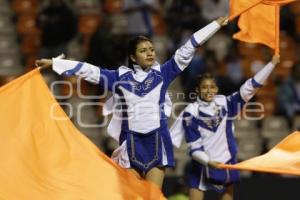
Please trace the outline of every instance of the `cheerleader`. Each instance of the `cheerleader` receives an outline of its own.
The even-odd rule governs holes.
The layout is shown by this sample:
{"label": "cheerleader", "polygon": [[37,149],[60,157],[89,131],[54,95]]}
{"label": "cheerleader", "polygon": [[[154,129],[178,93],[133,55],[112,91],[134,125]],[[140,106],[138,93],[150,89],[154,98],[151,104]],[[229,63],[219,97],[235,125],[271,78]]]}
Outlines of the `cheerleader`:
{"label": "cheerleader", "polygon": [[221,17],[206,26],[192,35],[190,39],[181,47],[176,51],[174,56],[168,61],[161,65],[155,61],[156,56],[152,41],[145,37],[139,36],[130,40],[128,49],[129,67],[122,66],[116,70],[107,70],[101,67],[97,67],[87,63],[54,58],[37,60],[35,65],[43,67],[53,66],[53,70],[59,74],[68,76],[73,75],[81,77],[87,81],[97,84],[113,92],[115,103],[121,110],[114,110],[113,122],[109,125],[110,129],[109,131],[118,141],[120,145],[113,153],[112,158],[122,167],[132,170],[137,176],[153,182],[161,188],[164,176],[165,168],[174,166],[173,148],[171,139],[167,125],[167,119],[164,106],[166,98],[168,99],[167,90],[170,84],[189,64],[198,46],[202,44],[223,26],[228,23],[228,17]]}
{"label": "cheerleader", "polygon": [[233,119],[247,102],[252,98],[260,87],[264,84],[274,68],[279,62],[279,56],[273,56],[272,61],[265,66],[252,78],[246,81],[240,88],[240,90],[228,96],[221,95],[217,95],[218,89],[215,79],[211,74],[207,73],[200,76],[197,88],[198,97],[196,102],[190,104],[184,109],[179,118],[175,121],[170,130],[171,137],[175,139],[174,144],[177,148],[180,146],[182,138],[184,137],[188,145],[189,154],[192,159],[192,165],[191,170],[188,175],[189,179],[189,185],[190,189],[189,194],[191,200],[199,200],[204,199],[204,191],[212,189],[222,193],[222,199],[233,199],[233,183],[239,181],[239,175],[238,171],[232,171],[219,169],[218,163],[236,164],[237,147],[233,134]]}

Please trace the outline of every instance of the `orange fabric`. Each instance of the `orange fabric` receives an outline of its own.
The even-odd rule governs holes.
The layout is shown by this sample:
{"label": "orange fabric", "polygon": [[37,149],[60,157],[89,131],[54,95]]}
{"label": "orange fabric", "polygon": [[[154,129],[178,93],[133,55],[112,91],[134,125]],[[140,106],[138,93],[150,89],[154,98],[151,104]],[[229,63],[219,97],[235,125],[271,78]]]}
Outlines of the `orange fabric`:
{"label": "orange fabric", "polygon": [[230,0],[230,17],[228,18],[232,19],[236,17],[250,9],[258,4],[259,4],[264,0]]}
{"label": "orange fabric", "polygon": [[242,41],[254,43],[261,43],[266,45],[271,48],[275,49],[276,35],[275,31],[276,27],[276,11],[275,6],[268,5],[262,4],[257,5],[241,15],[238,22],[238,25],[241,31],[233,35],[234,38]]}
{"label": "orange fabric", "polygon": [[230,17],[228,18],[232,19],[249,10],[259,4],[273,5],[282,6],[289,3],[295,2],[297,0],[230,0]]}
{"label": "orange fabric", "polygon": [[238,23],[239,29],[240,27],[240,32],[234,34],[233,38],[243,41],[253,43],[261,43],[266,45],[275,50],[275,54],[279,54],[279,34],[280,26],[279,28],[280,16],[280,6],[297,0],[231,0],[230,5],[230,20],[240,15]]}
{"label": "orange fabric", "polygon": [[42,77],[37,69],[23,76],[0,88],[0,125],[1,129],[0,136],[0,156],[2,161],[0,163],[0,200],[102,200],[100,199],[123,200],[165,199],[157,186],[145,181],[137,179],[131,172],[121,168],[105,155],[82,134],[75,128],[62,109],[57,103],[51,94]]}
{"label": "orange fabric", "polygon": [[288,136],[267,153],[263,155],[250,159],[234,165],[220,165],[224,168],[244,170],[263,172],[283,174],[296,175],[300,176],[300,131],[292,133]]}

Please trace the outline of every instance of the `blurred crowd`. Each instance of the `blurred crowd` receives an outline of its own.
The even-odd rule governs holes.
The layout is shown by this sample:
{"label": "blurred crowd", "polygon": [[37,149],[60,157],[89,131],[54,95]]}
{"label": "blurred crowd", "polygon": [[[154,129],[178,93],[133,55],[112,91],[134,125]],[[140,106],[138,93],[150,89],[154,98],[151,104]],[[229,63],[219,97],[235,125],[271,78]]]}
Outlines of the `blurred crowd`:
{"label": "blurred crowd", "polygon": [[[175,50],[189,38],[191,34],[215,19],[229,14],[229,0],[58,0],[0,0],[0,84],[3,85],[18,76],[34,68],[34,61],[38,58],[53,58],[64,52],[69,59],[86,61],[92,64],[110,69],[115,69],[126,63],[126,43],[131,36],[144,35],[150,37],[154,44],[158,61],[162,63],[172,56]],[[264,119],[255,121],[241,120],[237,124],[237,136],[241,152],[240,159],[244,160],[254,155],[258,155],[267,150],[286,135],[292,131],[300,128],[300,23],[300,1],[281,7],[281,30],[280,39],[281,63],[275,70],[265,87],[260,90],[253,102],[261,102],[264,106]],[[236,19],[219,32],[206,43],[198,49],[189,67],[176,82],[176,88],[170,91],[174,93],[183,92],[183,99],[176,99],[176,95],[172,95],[172,101],[194,101],[189,93],[194,91],[196,81],[195,76],[208,71],[215,75],[222,94],[228,95],[239,89],[240,85],[268,62],[272,55],[272,51],[263,45],[244,43],[231,38],[238,30]],[[54,80],[69,81],[71,84],[56,84],[51,88],[53,92],[63,104],[70,103],[75,112],[81,103],[87,101],[86,96],[91,95],[95,96],[85,108],[83,113],[73,112],[72,118],[75,124],[102,149],[109,155],[116,144],[99,132],[106,130],[98,127],[83,126],[79,124],[99,124],[104,123],[99,102],[105,102],[105,96],[100,89],[85,82],[78,81],[73,78],[61,78],[46,70],[42,72],[48,84]],[[177,176],[182,175],[188,159],[180,159],[179,167],[171,172]],[[184,151],[179,150],[176,154],[179,158]],[[70,95],[70,85],[76,89]],[[70,109],[67,105],[66,110]]]}

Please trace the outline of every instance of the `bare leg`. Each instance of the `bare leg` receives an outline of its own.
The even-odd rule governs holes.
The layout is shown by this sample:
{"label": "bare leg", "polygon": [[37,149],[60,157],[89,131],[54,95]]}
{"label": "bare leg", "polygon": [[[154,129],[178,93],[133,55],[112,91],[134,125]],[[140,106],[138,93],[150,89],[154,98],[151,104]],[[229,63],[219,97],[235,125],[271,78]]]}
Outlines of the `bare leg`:
{"label": "bare leg", "polygon": [[229,185],[226,190],[221,199],[222,200],[233,200],[233,185]]}
{"label": "bare leg", "polygon": [[190,200],[203,200],[204,198],[204,192],[200,190],[194,188],[190,188],[189,193]]}
{"label": "bare leg", "polygon": [[155,184],[160,188],[162,188],[163,181],[165,172],[165,169],[164,168],[160,168],[157,167],[153,168],[146,174],[145,179]]}
{"label": "bare leg", "polygon": [[139,179],[141,179],[142,178],[138,171],[134,170],[136,169],[130,168],[129,171],[130,171]]}

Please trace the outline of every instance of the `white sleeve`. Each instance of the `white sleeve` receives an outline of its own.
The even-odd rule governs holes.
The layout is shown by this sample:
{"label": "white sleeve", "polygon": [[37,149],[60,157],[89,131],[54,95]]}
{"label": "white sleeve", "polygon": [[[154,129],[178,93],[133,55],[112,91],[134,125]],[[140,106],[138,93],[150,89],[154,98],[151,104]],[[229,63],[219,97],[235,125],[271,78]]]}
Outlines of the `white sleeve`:
{"label": "white sleeve", "polygon": [[240,93],[244,101],[247,102],[254,96],[258,89],[262,87],[263,86],[273,70],[275,66],[275,65],[270,62],[262,68],[259,72],[257,72],[253,78],[249,79],[242,85],[240,89]]}
{"label": "white sleeve", "polygon": [[190,150],[190,154],[193,159],[200,163],[204,165],[207,165],[209,160],[210,160],[208,155],[206,153],[201,147],[202,147],[202,140],[200,137],[199,139],[193,142],[188,143]]}
{"label": "white sleeve", "polygon": [[173,123],[169,130],[170,130],[170,134],[173,146],[177,147],[175,148],[180,148],[181,145],[184,138],[184,134],[185,130],[184,131],[182,119],[183,119],[183,113],[185,112],[181,112],[179,116],[177,118]]}
{"label": "white sleeve", "polygon": [[60,75],[63,75],[68,76],[75,75],[80,77],[87,81],[95,84],[99,83],[100,79],[100,68],[90,64],[76,61],[62,59],[54,58],[52,60],[53,64],[52,65],[53,71],[54,71]]}
{"label": "white sleeve", "polygon": [[52,67],[53,71],[54,71],[60,75],[61,75],[65,72],[69,70],[71,70],[75,68],[80,62],[76,61],[69,60],[56,58],[53,58],[52,61]]}
{"label": "white sleeve", "polygon": [[190,40],[189,40],[182,46],[176,51],[174,58],[176,63],[181,70],[183,70],[188,66],[192,59],[197,47],[201,45],[206,41],[222,27],[215,21],[213,21],[205,27],[194,33]]}
{"label": "white sleeve", "polygon": [[209,157],[208,156],[205,152],[201,151],[196,151],[192,153],[192,158],[196,161],[203,165],[207,166],[209,161]]}
{"label": "white sleeve", "polygon": [[198,31],[194,33],[192,39],[195,39],[191,41],[195,47],[197,47],[201,45],[205,42],[221,28],[221,27],[217,21],[214,21],[212,22],[203,28]]}
{"label": "white sleeve", "polygon": [[266,81],[272,72],[275,66],[275,65],[270,62],[266,65],[258,72],[256,74],[254,77],[254,79],[258,84],[263,85],[264,85]]}

